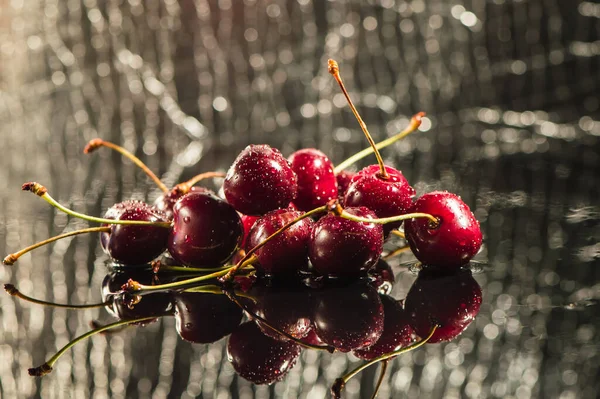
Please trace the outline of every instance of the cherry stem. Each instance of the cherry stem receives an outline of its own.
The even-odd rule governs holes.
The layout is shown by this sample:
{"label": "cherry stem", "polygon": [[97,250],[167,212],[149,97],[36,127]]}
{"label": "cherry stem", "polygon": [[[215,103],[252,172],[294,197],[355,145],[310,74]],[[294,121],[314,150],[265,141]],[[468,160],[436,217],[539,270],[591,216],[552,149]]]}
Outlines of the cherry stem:
{"label": "cherry stem", "polygon": [[196,184],[202,180],[209,178],[223,178],[227,175],[222,172],[206,172],[197,175],[185,182],[177,184],[174,189],[181,193],[185,194]]}
{"label": "cherry stem", "polygon": [[253,311],[249,309],[242,303],[237,299],[236,294],[229,290],[223,290],[228,297],[233,302],[244,311],[250,315],[254,319],[259,320],[262,324],[270,329],[276,333],[301,346],[306,348],[318,350],[325,350],[332,354],[335,350],[335,348],[330,346],[322,346],[306,343],[295,337],[273,326],[264,318],[260,316]]}
{"label": "cherry stem", "polygon": [[74,305],[70,304],[60,304],[41,300],[30,297],[20,292],[14,285],[10,284],[4,284],[4,290],[9,294],[16,297],[26,301],[41,305],[55,307],[59,308],[74,309],[80,309],[95,308],[107,306],[113,302],[110,300],[105,302],[93,304]]}
{"label": "cherry stem", "polygon": [[36,376],[40,377],[48,374],[52,371],[52,367],[57,360],[69,349],[81,341],[96,334],[115,328],[135,323],[141,323],[155,319],[156,319],[156,315],[151,317],[145,317],[136,319],[122,320],[106,325],[99,327],[84,334],[74,339],[64,346],[58,352],[42,365],[34,368],[29,368],[28,371],[30,376]]}
{"label": "cherry stem", "polygon": [[171,228],[172,226],[172,222],[157,222],[134,220],[119,220],[99,218],[77,212],[64,207],[48,194],[46,187],[36,182],[29,182],[22,185],[22,191],[29,191],[37,195],[56,208],[69,215],[75,217],[92,222],[108,224],[133,225],[156,226],[156,227]]}
{"label": "cherry stem", "polygon": [[386,260],[405,252],[409,251],[411,247],[407,246],[403,246],[403,247],[398,248],[395,250],[384,256],[383,259]]}
{"label": "cherry stem", "polygon": [[401,231],[397,230],[392,230],[391,232],[392,234],[397,236],[403,239],[407,238],[405,237],[405,233]]}
{"label": "cherry stem", "polygon": [[217,278],[224,276],[234,268],[236,267],[243,268],[256,261],[256,257],[253,256],[234,266],[228,267],[213,273],[193,278],[170,283],[155,285],[143,285],[131,279],[125,284],[123,285],[122,289],[127,292],[137,293],[155,291],[166,290],[176,288],[180,288],[186,285],[193,284]]}
{"label": "cherry stem", "polygon": [[20,251],[7,255],[3,260],[3,264],[8,265],[12,265],[23,255],[35,249],[61,239],[72,236],[94,232],[110,232],[110,227],[103,226],[105,227],[96,227],[83,229],[70,232],[55,236],[22,249]]}
{"label": "cherry stem", "polygon": [[383,381],[383,379],[387,370],[389,362],[389,360],[382,361],[381,368],[378,380],[376,384],[374,392],[371,398],[371,399],[375,399],[377,396],[379,390]]}
{"label": "cherry stem", "polygon": [[111,142],[105,141],[99,138],[90,140],[84,149],[84,153],[88,154],[94,151],[100,147],[105,147],[109,148],[118,152],[130,160],[136,165],[144,171],[156,184],[163,192],[167,193],[169,190],[167,186],[162,183],[158,177],[137,157],[133,154],[124,148],[118,145]]}
{"label": "cherry stem", "polygon": [[436,228],[439,224],[439,220],[431,214],[423,213],[409,213],[401,215],[391,217],[381,218],[373,218],[373,219],[362,217],[356,216],[349,213],[344,210],[342,210],[339,216],[357,222],[362,222],[378,224],[385,224],[400,221],[416,218],[428,218],[430,221],[430,228]]}
{"label": "cherry stem", "polygon": [[152,262],[153,269],[155,273],[164,272],[170,272],[181,273],[179,272],[188,273],[210,273],[227,269],[231,267],[230,265],[226,265],[214,268],[196,268],[192,267],[180,266],[162,265],[160,261]]}
{"label": "cherry stem", "polygon": [[324,205],[307,212],[286,224],[247,252],[244,256],[225,276],[220,279],[221,282],[230,282],[233,278],[238,269],[242,266],[239,266],[246,261],[246,259],[250,258],[258,250],[265,245],[271,240],[283,232],[296,223],[306,218],[314,215],[321,212],[326,212],[328,209],[328,205]]}
{"label": "cherry stem", "polygon": [[389,353],[381,355],[358,367],[344,376],[337,379],[331,389],[332,396],[336,398],[340,398],[341,392],[345,385],[350,379],[370,366],[379,362],[387,360],[418,348],[422,346],[428,342],[434,334],[438,327],[437,325],[434,325],[427,337],[411,345]]}
{"label": "cherry stem", "polygon": [[355,107],[343,83],[340,75],[338,63],[332,59],[328,59],[328,71],[335,79],[339,85],[353,113],[365,135],[377,159],[377,161],[380,167],[380,178],[386,179],[389,177],[380,154],[368,130],[366,125]]}
{"label": "cherry stem", "polygon": [[[378,151],[402,139],[418,129],[425,114],[424,112],[419,112],[411,118],[409,126],[395,135],[376,144],[375,147]],[[353,155],[335,167],[333,171],[337,174],[367,156],[374,152],[373,147],[368,147]]]}

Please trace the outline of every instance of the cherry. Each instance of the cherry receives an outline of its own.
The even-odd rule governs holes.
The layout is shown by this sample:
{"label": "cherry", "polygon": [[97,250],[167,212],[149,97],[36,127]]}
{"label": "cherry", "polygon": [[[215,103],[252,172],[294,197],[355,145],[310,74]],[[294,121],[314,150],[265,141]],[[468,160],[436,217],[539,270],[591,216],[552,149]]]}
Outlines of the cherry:
{"label": "cherry", "polygon": [[355,172],[345,171],[347,170],[343,170],[336,174],[336,180],[338,188],[338,198],[343,204],[345,195],[350,185],[352,180],[356,174]]}
{"label": "cherry", "polygon": [[384,354],[392,352],[412,344],[415,340],[414,330],[410,324],[410,316],[403,310],[402,303],[387,295],[381,295],[380,298],[383,305],[384,319],[384,324],[383,331],[379,339],[372,345],[366,348],[358,349],[354,350],[354,355],[365,360],[371,360]]}
{"label": "cherry", "polygon": [[[103,250],[116,262],[127,265],[140,265],[151,261],[165,251],[169,234],[169,229],[155,226],[123,225],[112,224],[109,231],[101,233],[100,239]],[[104,219],[125,221],[130,220],[154,222],[166,222],[167,218],[164,214],[148,204],[138,201],[128,200],[114,205],[105,212]]]}
{"label": "cherry", "polygon": [[385,261],[380,259],[374,267],[369,270],[368,274],[371,280],[371,284],[376,288],[378,292],[388,294],[391,292],[395,279],[394,273],[390,265]]}
{"label": "cherry", "polygon": [[412,212],[418,212],[429,213],[438,219],[438,224],[422,219],[412,219],[405,222],[405,236],[415,256],[425,265],[452,267],[458,267],[469,262],[474,255],[479,251],[482,243],[482,235],[479,223],[469,208],[457,195],[447,192],[438,191],[425,194],[417,200],[411,209]]}
{"label": "cherry", "polygon": [[240,218],[233,207],[219,198],[207,192],[191,192],[182,197],[173,208],[173,220],[174,224],[168,239],[168,251],[177,261],[189,266],[211,266],[223,264],[232,256],[237,249],[242,239],[243,229]]}
{"label": "cherry", "polygon": [[[378,224],[357,222],[332,214],[328,214],[320,219],[315,223],[311,232],[309,244],[309,258],[316,272],[322,275],[329,275],[341,277],[354,276],[366,271],[376,264],[383,250],[383,228]],[[350,215],[372,219],[376,217],[374,213],[365,207],[348,208],[344,211]]]}
{"label": "cherry", "polygon": [[338,193],[337,181],[333,171],[333,164],[325,154],[318,150],[313,148],[299,150],[295,152],[288,158],[292,169],[296,174],[298,178],[298,194],[293,203],[300,210],[307,211],[326,204],[330,200],[337,197]]}
{"label": "cherry", "polygon": [[358,281],[348,285],[328,286],[316,294],[315,308],[313,317],[315,333],[324,342],[343,352],[371,346],[378,340],[382,333],[384,325],[384,317],[382,303],[376,290],[364,281]]}
{"label": "cherry", "polygon": [[[308,267],[308,243],[313,223],[310,218],[304,218],[283,231],[255,252],[259,264],[254,266],[259,270],[267,274],[290,274]],[[305,213],[289,209],[279,209],[270,212],[255,222],[249,234],[246,246],[247,251],[261,243],[288,223],[299,217]]]}
{"label": "cherry", "polygon": [[228,171],[223,186],[224,193],[227,200],[236,210],[246,215],[263,215],[272,210],[285,207],[296,198],[298,191],[298,185],[297,176],[290,166],[289,162],[284,158],[279,151],[267,145],[248,145],[238,156]]}
{"label": "cherry", "polygon": [[212,343],[232,333],[242,321],[243,313],[241,309],[224,295],[195,292],[182,292],[174,294],[176,328],[181,338],[187,341],[195,343]]}
{"label": "cherry", "polygon": [[433,326],[437,324],[438,328],[428,342],[433,343],[451,340],[463,332],[474,319],[479,311],[482,299],[482,289],[472,276],[472,272],[468,269],[449,270],[433,269],[422,269],[408,292],[405,303],[405,311],[411,316],[411,324],[419,336],[424,337],[430,332]]}
{"label": "cherry", "polygon": [[290,341],[283,342],[264,335],[254,322],[247,322],[242,324],[230,335],[227,347],[228,357],[237,373],[244,378],[256,384],[269,384],[281,380],[294,365],[300,353],[300,346]]}
{"label": "cherry", "polygon": [[[385,166],[387,177],[381,176],[379,165],[370,165],[358,172],[354,177],[346,192],[344,199],[344,206],[364,206],[370,209],[380,218],[390,217],[407,213],[412,204],[412,198],[415,194],[415,190],[410,185],[401,172],[389,166]],[[402,222],[395,222],[384,225],[384,231],[386,235],[393,229],[398,228]]]}
{"label": "cherry", "polygon": [[241,245],[241,248],[246,248],[247,239],[251,229],[256,221],[260,218],[259,216],[243,215],[242,214],[241,219],[243,226],[244,234]]}
{"label": "cherry", "polygon": [[[169,220],[173,220],[173,208],[177,201],[183,196],[188,193],[177,189],[173,189],[166,193],[165,193],[157,198],[154,203],[154,207],[159,210],[163,212]],[[188,192],[194,192],[209,193],[214,195],[214,192],[204,187],[198,186],[194,186],[190,188]]]}

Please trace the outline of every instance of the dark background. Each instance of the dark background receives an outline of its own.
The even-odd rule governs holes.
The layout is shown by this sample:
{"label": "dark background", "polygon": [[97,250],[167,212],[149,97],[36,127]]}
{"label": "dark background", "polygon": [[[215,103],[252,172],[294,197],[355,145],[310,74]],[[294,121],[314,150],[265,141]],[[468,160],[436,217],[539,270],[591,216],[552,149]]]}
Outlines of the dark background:
{"label": "dark background", "polygon": [[[485,292],[480,316],[460,338],[448,344],[432,345],[393,361],[378,397],[467,398],[596,398],[600,393],[600,319],[597,301],[600,297],[600,140],[600,3],[575,0],[366,1],[118,0],[0,0],[0,253],[5,254],[48,237],[88,225],[57,212],[35,196],[20,191],[20,184],[33,179],[47,186],[51,195],[78,211],[99,215],[116,202],[129,198],[153,201],[159,192],[138,169],[107,149],[88,156],[81,152],[88,140],[98,137],[116,142],[136,153],[169,185],[205,170],[226,170],[239,151],[249,143],[269,143],[288,155],[296,148],[317,146],[338,163],[367,144],[326,67],[327,58],[336,58],[349,90],[377,141],[402,129],[414,112],[428,112],[420,132],[382,152],[386,161],[399,167],[420,193],[442,188],[461,194],[482,223],[486,246],[476,259],[487,263],[476,277]],[[237,377],[225,358],[224,341],[210,346],[185,344],[177,335],[172,319],[109,337],[100,336],[78,346],[59,360],[53,373],[42,379],[29,378],[26,368],[40,364],[70,339],[88,330],[90,319],[111,320],[104,310],[69,311],[47,309],[0,294],[0,398],[178,398],[325,397],[333,380],[359,363],[352,356],[318,354],[307,350],[283,383],[257,387]],[[13,282],[25,293],[57,302],[98,302],[106,261],[95,236],[79,236],[33,252],[11,267],[0,267],[0,282]],[[368,397],[373,390],[374,368],[347,385],[346,398]],[[415,276],[399,265],[395,296],[399,299],[405,295]]]}

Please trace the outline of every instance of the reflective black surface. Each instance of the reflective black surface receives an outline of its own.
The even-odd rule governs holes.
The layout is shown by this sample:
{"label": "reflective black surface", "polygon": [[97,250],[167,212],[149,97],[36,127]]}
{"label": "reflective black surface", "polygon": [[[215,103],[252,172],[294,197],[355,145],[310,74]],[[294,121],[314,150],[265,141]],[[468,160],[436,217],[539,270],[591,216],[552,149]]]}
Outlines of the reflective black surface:
{"label": "reflective black surface", "polygon": [[[379,1],[371,5],[355,2],[185,0],[112,2],[78,1],[4,2],[0,7],[0,135],[2,146],[0,177],[0,250],[3,255],[56,234],[88,225],[54,211],[36,196],[19,191],[21,184],[32,179],[46,185],[53,196],[76,210],[99,215],[116,202],[131,198],[153,201],[160,193],[135,166],[107,150],[84,156],[82,147],[95,136],[114,141],[137,153],[169,186],[202,171],[226,170],[239,151],[250,143],[269,143],[288,155],[296,148],[316,146],[338,163],[367,144],[325,67],[327,57],[336,58],[347,86],[377,140],[403,129],[411,115],[422,110],[429,115],[420,132],[383,152],[385,159],[400,169],[421,194],[438,188],[457,192],[474,211],[484,231],[484,250],[475,258],[485,264],[475,277],[484,292],[481,311],[471,326],[455,342],[427,346],[392,361],[378,397],[433,397],[596,398],[599,394],[600,208],[600,137],[598,30],[599,3],[584,1],[487,1],[425,2]],[[352,355],[304,352],[283,381],[270,386],[256,386],[236,376],[226,357],[224,340],[210,346],[186,343],[178,337],[174,318],[96,338],[73,349],[58,362],[54,373],[39,380],[27,376],[27,369],[44,361],[71,338],[88,330],[90,320],[111,320],[105,310],[50,310],[0,295],[0,394],[4,397],[108,397],[112,398],[183,397],[326,397],[332,381],[359,363]],[[11,267],[0,266],[0,281],[17,285],[25,293],[57,302],[94,302],[100,300],[106,260],[96,236],[80,236],[31,253]],[[373,367],[347,383],[346,398],[370,397],[376,375]],[[393,296],[404,298],[416,276],[399,264],[413,260],[404,254],[391,263],[397,275]]]}

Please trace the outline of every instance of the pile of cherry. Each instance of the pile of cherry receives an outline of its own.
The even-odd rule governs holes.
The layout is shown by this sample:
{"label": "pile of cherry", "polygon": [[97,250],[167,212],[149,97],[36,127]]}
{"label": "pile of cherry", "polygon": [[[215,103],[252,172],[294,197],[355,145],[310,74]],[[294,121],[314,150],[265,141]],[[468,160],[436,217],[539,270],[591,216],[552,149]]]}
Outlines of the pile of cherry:
{"label": "pile of cherry", "polygon": [[[478,311],[482,292],[473,280],[458,297],[463,314],[458,325],[444,315],[456,304],[431,301],[438,293],[427,293],[422,286],[433,285],[441,292],[450,292],[444,281],[464,279],[465,272],[472,279],[466,266],[480,248],[482,240],[479,224],[467,205],[457,195],[447,192],[430,192],[415,200],[415,191],[401,172],[384,164],[378,150],[391,143],[390,138],[376,146],[341,81],[337,62],[329,60],[329,71],[338,82],[371,146],[335,168],[326,155],[316,149],[302,149],[285,158],[278,150],[266,145],[250,145],[239,154],[225,175],[214,172],[205,173],[169,189],[132,154],[117,145],[98,139],[92,140],[85,149],[86,154],[104,146],[119,151],[138,165],[155,181],[163,193],[152,205],[137,201],[125,201],[112,206],[101,219],[81,214],[64,207],[51,197],[44,186],[34,182],[23,184],[23,190],[31,191],[66,213],[101,225],[57,236],[7,256],[3,263],[12,265],[22,254],[63,237],[98,231],[102,247],[112,261],[124,268],[154,262],[155,273],[165,262],[155,261],[166,253],[169,265],[165,267],[195,276],[162,284],[132,277],[111,288],[111,308],[115,307],[115,295],[127,299],[127,309],[146,308],[151,295],[169,295],[169,304],[179,303],[170,297],[193,285],[213,282],[231,298],[242,287],[246,296],[253,277],[269,276],[279,281],[296,281],[299,277],[325,284],[336,284],[347,291],[375,270],[382,256],[384,240],[391,234],[402,237],[422,265],[422,271],[413,289],[415,300],[406,299],[405,310],[413,304],[430,309],[424,318],[412,310],[402,328],[388,312],[405,312],[398,301],[357,290],[353,300],[340,301],[341,295],[324,295],[330,299],[305,302],[317,304],[306,322],[305,334],[300,334],[297,319],[280,325],[276,322],[261,324],[261,309],[248,309],[239,301],[235,301],[258,321],[261,330],[293,344],[321,345],[332,350],[352,351],[364,359],[383,357],[411,344],[415,334],[422,338],[421,343],[451,339],[462,331]],[[351,333],[352,327],[332,322],[341,308],[359,309],[361,299],[373,298],[368,318],[372,324],[369,334]],[[230,339],[229,350],[235,366],[236,348],[244,347],[242,334],[256,334],[256,327],[237,327]],[[195,184],[206,177],[224,177],[222,189],[224,198]],[[346,171],[346,167],[373,152],[379,162],[356,172]],[[389,323],[394,323],[394,337],[385,340],[393,343],[378,344]],[[417,114],[402,136],[416,130],[423,114]],[[52,369],[48,364],[31,373],[41,375]],[[277,378],[256,379],[257,383],[273,382],[284,374],[278,371]],[[295,315],[289,306],[273,312]],[[149,317],[164,313],[164,307],[159,306]],[[300,341],[310,331],[315,332],[308,341]],[[8,285],[7,292],[22,295],[13,287]],[[352,338],[342,343],[345,334]],[[355,322],[355,315],[345,318]]]}

